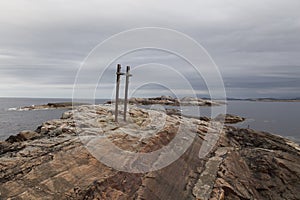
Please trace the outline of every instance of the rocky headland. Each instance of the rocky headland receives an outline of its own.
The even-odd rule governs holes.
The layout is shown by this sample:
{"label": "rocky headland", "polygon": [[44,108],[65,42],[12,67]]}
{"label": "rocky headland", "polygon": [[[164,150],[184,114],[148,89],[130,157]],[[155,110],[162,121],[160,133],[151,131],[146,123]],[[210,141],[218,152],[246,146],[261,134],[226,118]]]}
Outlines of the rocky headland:
{"label": "rocky headland", "polygon": [[[161,111],[151,111],[131,106],[128,115],[128,123],[115,124],[112,106],[93,106],[83,105],[64,113],[60,119],[45,122],[34,131],[24,131],[0,143],[0,199],[149,199],[153,200],[182,199],[209,199],[213,200],[232,199],[300,199],[300,149],[298,145],[287,139],[274,135],[249,129],[242,129],[226,126],[220,131],[215,126],[219,121],[210,119],[204,120],[184,117],[170,113],[166,114]],[[193,133],[193,140],[188,149],[176,161],[161,169],[144,173],[134,173],[119,171],[100,162],[88,149],[95,145],[97,152],[102,152],[104,157],[109,146],[105,143],[93,143],[93,138],[105,138],[119,148],[129,152],[139,152],[143,153],[152,152],[170,143],[176,135],[181,124],[188,124],[185,130],[188,134],[180,136],[183,141],[190,137],[189,133]],[[208,144],[212,135],[216,135],[217,140],[212,143],[209,153],[203,156],[199,155],[202,146]],[[131,167],[139,166],[139,162],[126,163]],[[82,140],[80,136],[85,136],[86,140]],[[152,130],[157,130],[153,134]]]}

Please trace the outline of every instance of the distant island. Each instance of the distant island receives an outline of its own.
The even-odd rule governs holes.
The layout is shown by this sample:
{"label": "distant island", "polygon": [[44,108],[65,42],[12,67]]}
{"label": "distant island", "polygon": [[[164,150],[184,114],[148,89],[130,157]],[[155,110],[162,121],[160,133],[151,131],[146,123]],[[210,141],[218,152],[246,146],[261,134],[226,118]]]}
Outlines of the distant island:
{"label": "distant island", "polygon": [[34,105],[26,106],[18,108],[13,108],[13,110],[23,111],[34,110],[39,110],[56,109],[72,109],[73,105],[74,106],[84,105],[84,103],[65,102],[64,102],[52,102],[54,103],[49,103],[41,105]]}
{"label": "distant island", "polygon": [[[161,96],[159,97],[141,98],[133,97],[128,100],[128,103],[134,105],[151,105],[156,104],[174,106],[218,106],[223,105],[226,103],[223,101],[214,101],[206,99],[190,97],[185,97],[180,99],[169,96]],[[18,108],[13,108],[13,110],[25,111],[30,110],[36,110],[57,109],[70,109],[74,106],[78,106],[83,105],[88,103],[68,102],[52,102],[42,105],[34,105],[26,106]],[[106,102],[106,104],[110,104],[115,103],[114,101],[110,100]],[[124,103],[124,99],[120,99],[118,103]]]}
{"label": "distant island", "polygon": [[[161,96],[159,97],[153,97],[145,98],[133,97],[128,99],[128,103],[134,105],[152,105],[156,104],[172,106],[220,106],[226,104],[226,101],[255,101],[268,102],[300,102],[300,98],[283,99],[275,98],[226,98],[226,100],[212,100],[206,97],[200,98],[190,97],[176,98],[169,96]],[[73,106],[78,106],[83,105],[86,103],[68,102],[55,102],[42,105],[34,105],[26,106],[18,108],[11,108],[11,110],[17,110],[21,111],[32,110],[59,109],[72,109]],[[104,103],[109,104],[115,103],[114,100],[109,100]],[[118,103],[124,103],[124,99],[120,99]]]}
{"label": "distant island", "polygon": [[[143,98],[136,98],[134,97],[129,99],[128,101],[130,104],[147,105],[159,104],[163,105],[178,106],[219,106],[225,104],[225,102],[223,101],[218,100],[214,101],[207,99],[191,97],[176,98],[169,96],[159,96],[161,97]],[[114,103],[114,101],[107,101],[108,104]],[[120,101],[122,104],[124,100],[121,99]]]}
{"label": "distant island", "polygon": [[236,101],[234,100],[239,101],[256,101],[271,102],[300,102],[300,98],[285,98],[287,99],[281,98],[227,98],[227,100]]}

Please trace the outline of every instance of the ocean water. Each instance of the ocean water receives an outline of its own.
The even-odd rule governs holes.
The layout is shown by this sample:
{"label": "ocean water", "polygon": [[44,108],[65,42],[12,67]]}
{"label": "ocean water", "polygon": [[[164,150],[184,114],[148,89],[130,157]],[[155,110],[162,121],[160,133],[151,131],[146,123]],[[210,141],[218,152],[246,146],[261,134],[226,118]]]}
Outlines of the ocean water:
{"label": "ocean water", "polygon": [[231,113],[245,117],[247,120],[237,125],[237,126],[246,128],[248,126],[253,129],[265,131],[280,135],[288,138],[295,141],[300,144],[300,102],[258,102],[240,101],[234,102],[234,101],[229,103],[228,109],[228,113]]}
{"label": "ocean water", "polygon": [[60,109],[50,110],[38,110],[24,111],[8,110],[11,108],[16,108],[24,106],[45,104],[49,102],[55,102],[70,101],[67,99],[40,99],[18,98],[0,98],[0,140],[4,140],[10,135],[14,135],[23,130],[34,130],[45,121],[59,118],[65,110]]}
{"label": "ocean water", "polygon": [[[270,102],[248,101],[228,101],[226,108],[227,108],[227,113],[245,117],[246,121],[233,125],[242,128],[249,128],[260,131],[264,131],[283,136],[288,138],[300,144],[300,102]],[[200,116],[210,116],[210,107],[200,107]],[[185,112],[193,116],[196,116],[195,108],[186,106],[182,108]]]}
{"label": "ocean water", "polygon": [[[25,106],[46,104],[50,102],[52,103],[57,102],[71,102],[73,99],[45,98],[0,98],[0,140],[4,140],[11,135],[15,135],[23,130],[34,130],[45,121],[54,119],[58,119],[61,117],[62,113],[66,111],[66,109],[57,109],[41,110],[19,111],[13,109]],[[104,103],[107,99],[101,99],[96,101],[96,103]]]}
{"label": "ocean water", "polygon": [[[265,131],[280,135],[291,139],[300,144],[300,102],[265,102],[243,101],[229,101],[227,105],[227,113],[241,116],[246,118],[246,121],[235,125],[236,126],[245,128],[249,127],[256,130]],[[46,104],[50,102],[69,102],[73,100],[69,99],[42,99],[20,98],[0,98],[0,140],[4,140],[10,135],[14,135],[23,130],[34,130],[45,121],[53,119],[59,119],[64,111],[67,111],[64,109],[42,110],[20,111],[12,110],[9,108],[14,108],[31,105],[37,105]],[[180,107],[186,115],[187,112],[190,115],[195,116],[199,114],[194,107],[190,106]],[[200,107],[200,116],[210,116],[211,111],[211,107]],[[104,103],[107,99],[100,99],[95,102],[98,103]],[[219,107],[221,111],[223,107]]]}

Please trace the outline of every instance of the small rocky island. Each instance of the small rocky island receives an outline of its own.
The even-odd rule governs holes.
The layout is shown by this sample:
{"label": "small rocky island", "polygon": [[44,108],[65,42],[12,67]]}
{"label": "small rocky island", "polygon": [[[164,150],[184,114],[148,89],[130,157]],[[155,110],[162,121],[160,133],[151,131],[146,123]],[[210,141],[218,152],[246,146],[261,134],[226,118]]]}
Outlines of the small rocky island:
{"label": "small rocky island", "polygon": [[[137,105],[151,105],[156,104],[174,106],[219,106],[224,104],[224,102],[220,101],[214,101],[205,99],[190,97],[185,97],[180,99],[169,96],[159,96],[161,97],[145,98],[138,98],[134,97],[129,99],[128,101],[130,104]],[[114,103],[114,101],[108,101],[105,103],[109,104]],[[124,100],[120,100],[121,104]]]}
{"label": "small rocky island", "polygon": [[[143,98],[139,98],[133,97],[128,100],[129,104],[136,105],[152,105],[156,104],[174,106],[219,106],[225,104],[224,102],[220,101],[215,101],[198,98],[189,97],[185,97],[180,99],[171,97],[172,96],[159,96],[161,97]],[[70,109],[74,106],[84,105],[86,103],[66,102],[54,102],[56,103],[51,103],[40,105],[34,105],[26,106],[14,109],[15,110],[23,111],[34,110],[60,109]],[[115,102],[111,100],[106,102],[106,104],[111,104]],[[122,103],[125,101],[121,98],[118,102]]]}
{"label": "small rocky island", "polygon": [[54,103],[50,103],[42,105],[34,105],[21,107],[16,109],[17,110],[21,111],[36,110],[54,109],[72,109],[73,105],[74,106],[84,105],[82,103],[66,102],[58,102]]}
{"label": "small rocky island", "polygon": [[[264,132],[255,131],[250,129],[240,129],[229,126],[225,126],[218,134],[218,139],[208,154],[203,157],[199,157],[199,150],[207,141],[207,135],[217,132],[211,124],[219,123],[217,119],[208,119],[204,120],[184,117],[177,114],[167,113],[160,111],[148,110],[131,105],[129,111],[130,120],[126,123],[116,124],[113,119],[113,106],[105,105],[94,106],[88,105],[82,105],[77,107],[72,111],[66,111],[60,119],[45,122],[34,131],[24,131],[0,143],[0,199],[149,199],[153,200],[196,199],[206,200],[239,199],[300,199],[300,149],[298,145],[287,139]],[[147,153],[161,148],[171,142],[182,122],[189,124],[195,128],[185,130],[192,132],[195,136],[189,148],[176,161],[164,168],[155,171],[144,173],[132,173],[120,171],[101,163],[86,148],[79,136],[82,134],[88,136],[108,138],[113,144],[126,151]],[[151,130],[156,128],[160,126],[157,132],[153,135],[145,137],[135,130]],[[101,153],[106,151],[107,144],[98,147]],[[75,123],[75,119],[88,120],[82,124]],[[161,126],[161,116],[165,123]],[[182,136],[183,141],[189,136]],[[218,119],[226,117],[221,115]],[[78,111],[80,115],[74,115]]]}

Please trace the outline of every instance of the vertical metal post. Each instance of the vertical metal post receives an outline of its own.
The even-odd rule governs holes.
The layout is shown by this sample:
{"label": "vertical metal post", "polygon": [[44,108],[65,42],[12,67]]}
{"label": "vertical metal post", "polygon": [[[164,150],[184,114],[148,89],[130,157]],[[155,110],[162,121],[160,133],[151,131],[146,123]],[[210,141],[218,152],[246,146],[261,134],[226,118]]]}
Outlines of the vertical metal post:
{"label": "vertical metal post", "polygon": [[126,79],[125,88],[125,92],[124,107],[124,121],[126,121],[127,106],[128,100],[128,93],[129,77],[131,76],[130,71],[130,66],[127,66],[126,73]]}
{"label": "vertical metal post", "polygon": [[119,91],[120,79],[120,75],[122,75],[121,70],[121,65],[119,64],[117,65],[117,69],[116,76],[117,74],[116,85],[116,92],[115,107],[115,122],[118,122],[118,111],[119,95]]}

